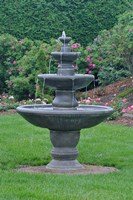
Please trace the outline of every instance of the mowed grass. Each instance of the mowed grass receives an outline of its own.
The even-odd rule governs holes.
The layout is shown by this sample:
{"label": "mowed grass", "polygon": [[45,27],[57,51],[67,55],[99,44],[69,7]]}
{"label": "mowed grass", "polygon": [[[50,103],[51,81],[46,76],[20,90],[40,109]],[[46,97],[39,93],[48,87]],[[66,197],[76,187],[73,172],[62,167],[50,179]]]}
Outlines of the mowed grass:
{"label": "mowed grass", "polygon": [[81,136],[78,148],[80,153],[78,159],[82,163],[109,166],[114,166],[118,168],[119,172],[107,174],[87,175],[66,175],[44,174],[32,174],[17,172],[14,169],[21,165],[45,165],[51,160],[50,151],[52,147],[49,137],[49,131],[46,129],[42,129],[34,126],[25,121],[22,117],[17,114],[13,115],[0,116],[0,169],[0,200],[133,200],[133,128],[103,123],[95,127],[81,131]]}

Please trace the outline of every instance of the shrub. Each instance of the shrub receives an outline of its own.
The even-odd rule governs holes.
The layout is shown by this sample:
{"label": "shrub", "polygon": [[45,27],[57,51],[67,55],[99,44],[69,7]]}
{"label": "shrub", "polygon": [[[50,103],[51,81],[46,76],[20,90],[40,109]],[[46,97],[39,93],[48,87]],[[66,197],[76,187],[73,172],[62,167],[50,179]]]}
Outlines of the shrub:
{"label": "shrub", "polygon": [[54,1],[46,0],[48,1],[40,0],[39,1],[33,0],[26,1],[24,0],[16,0],[18,1],[11,0],[7,2],[1,0],[0,19],[1,19],[0,28],[0,33],[7,33],[11,34],[20,39],[27,37],[33,40],[42,40],[46,42],[53,38],[57,38],[62,31],[63,30],[67,30],[67,34],[73,37],[74,40],[76,40],[85,45],[92,41],[97,36],[99,31],[105,29],[110,29],[114,25],[117,20],[117,15],[122,13],[131,7],[129,5],[133,0],[124,0],[120,1],[112,0],[92,0],[88,1],[82,0],[64,0],[66,1],[60,0]]}
{"label": "shrub", "polygon": [[37,77],[39,75],[37,74],[56,72],[55,61],[53,61],[49,55],[52,51],[56,50],[56,48],[59,48],[56,43],[55,40],[51,40],[51,44],[41,43],[40,45],[36,46],[32,46],[30,51],[27,51],[25,55],[18,61],[19,67],[20,65],[19,77],[11,76],[8,82],[8,86],[11,82],[12,83],[11,87],[9,89],[10,94],[13,94],[17,100],[21,100],[31,98],[38,98],[38,97],[43,99],[46,94],[52,95],[53,90],[47,87],[45,87],[45,80],[43,81],[39,81]]}
{"label": "shrub", "polygon": [[[12,82],[12,85],[8,87],[10,87],[10,93],[14,96],[16,100],[20,100],[19,101],[23,99],[27,99],[30,98],[30,92],[29,94],[30,87],[29,78],[25,77],[21,78],[23,77],[11,77],[11,81],[9,81],[8,84],[8,86],[10,82]],[[35,90],[33,87],[33,91]]]}
{"label": "shrub", "polygon": [[79,67],[80,69],[80,65],[82,70],[86,71],[86,73],[90,74],[94,74],[97,79],[97,75],[98,76],[99,82],[100,84],[105,85],[109,84],[122,79],[122,78],[127,77],[131,75],[130,71],[132,71],[133,67],[133,63],[131,58],[133,54],[133,31],[132,27],[133,21],[133,11],[129,11],[118,17],[118,24],[115,25],[112,29],[108,30],[104,30],[99,33],[98,37],[94,40],[93,44],[90,44],[88,48],[85,48],[87,49],[83,51],[84,62],[84,66],[82,65],[83,59],[79,60]]}
{"label": "shrub", "polygon": [[8,88],[9,89],[6,84],[9,83],[10,85],[10,77],[13,76],[18,76],[21,70],[18,64],[18,62],[25,54],[25,53],[31,49],[31,47],[37,43],[36,41],[34,42],[28,39],[18,40],[14,37],[8,34],[4,34],[0,36],[0,56],[1,54],[0,61],[0,93],[7,92],[8,92]]}

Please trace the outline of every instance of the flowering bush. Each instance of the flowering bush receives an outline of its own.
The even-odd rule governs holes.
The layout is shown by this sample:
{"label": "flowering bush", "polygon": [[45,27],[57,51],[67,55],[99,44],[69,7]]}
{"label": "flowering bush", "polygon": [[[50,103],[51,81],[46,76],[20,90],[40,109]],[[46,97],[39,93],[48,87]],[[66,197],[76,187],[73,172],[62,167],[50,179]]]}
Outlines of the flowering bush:
{"label": "flowering bush", "polygon": [[103,85],[107,85],[114,82],[122,79],[125,77],[131,76],[131,73],[133,73],[133,26],[132,28],[133,20],[133,11],[129,11],[120,16],[118,20],[118,24],[116,24],[113,28],[109,30],[105,30],[101,31],[99,35],[95,39],[93,43],[88,46],[85,50],[81,49],[82,53],[81,61],[79,58],[78,64],[79,70],[80,68],[82,73],[84,69],[85,74],[86,73],[95,75],[96,80],[98,76],[99,83]]}
{"label": "flowering bush", "polygon": [[57,63],[49,56],[52,51],[57,51],[60,46],[57,46],[57,44],[55,40],[51,40],[51,44],[41,43],[37,46],[33,46],[30,51],[29,51],[18,61],[19,67],[20,65],[19,77],[13,77],[15,76],[10,77],[10,82],[11,80],[12,84],[10,87],[10,93],[14,95],[17,100],[19,100],[31,98],[35,98],[39,97],[40,98],[44,98],[47,94],[51,95],[53,94],[53,90],[51,88],[45,87],[45,83],[41,80],[40,82],[37,78],[38,74],[47,73],[54,73],[56,70]]}
{"label": "flowering bush", "polygon": [[81,103],[92,105],[98,105],[96,104],[101,105],[108,106],[112,107],[114,111],[112,115],[107,119],[112,120],[114,120],[120,116],[124,113],[128,111],[132,112],[133,110],[133,105],[127,107],[127,100],[126,98],[120,99],[122,98],[115,98],[108,102],[104,103],[102,102],[101,98],[91,98],[89,97],[86,99],[81,100],[80,104]]}
{"label": "flowering bush", "polygon": [[[34,41],[34,42],[28,39],[24,39],[20,41],[18,40],[14,37],[10,35],[6,34],[0,36],[0,52],[1,56],[0,63],[0,95],[4,92],[14,96],[16,100],[28,99],[29,97],[33,97],[42,95],[42,87],[43,87],[42,83],[38,83],[40,86],[40,90],[36,92],[36,87],[37,75],[40,73],[44,73],[48,72],[49,68],[49,62],[51,62],[51,66],[51,70],[55,70],[56,69],[52,67],[53,65],[54,67],[55,61],[51,60],[50,54],[52,50],[56,50],[56,48],[59,49],[56,46],[55,40],[51,40],[51,44],[49,45],[40,41]],[[46,88],[45,92],[47,95],[47,93],[52,90]]]}
{"label": "flowering bush", "polygon": [[12,82],[10,79],[10,77],[14,76],[14,77],[18,76],[21,70],[22,70],[18,64],[18,61],[24,56],[26,52],[30,50],[33,45],[38,42],[34,42],[28,39],[18,40],[14,37],[8,34],[4,34],[0,36],[0,56],[1,54],[0,61],[0,93],[7,92],[8,92],[13,83]]}

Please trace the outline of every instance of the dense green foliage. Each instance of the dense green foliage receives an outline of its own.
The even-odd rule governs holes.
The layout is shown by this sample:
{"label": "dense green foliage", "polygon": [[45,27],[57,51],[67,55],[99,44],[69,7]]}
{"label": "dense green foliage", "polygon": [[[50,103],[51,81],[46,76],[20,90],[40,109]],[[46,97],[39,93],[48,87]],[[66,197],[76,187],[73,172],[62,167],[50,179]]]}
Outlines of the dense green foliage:
{"label": "dense green foliage", "polygon": [[1,132],[0,147],[0,174],[1,179],[0,190],[0,199],[3,200],[66,200],[132,200],[133,194],[133,163],[132,159],[133,153],[133,128],[132,128],[104,123],[93,128],[82,130],[80,140],[78,147],[79,151],[79,155],[78,159],[80,163],[107,166],[116,166],[120,171],[115,173],[105,174],[75,175],[35,174],[17,172],[13,169],[21,165],[46,165],[51,160],[50,151],[52,147],[50,143],[48,130],[33,126],[27,122],[17,114],[5,116],[7,115],[0,116],[0,128]]}
{"label": "dense green foliage", "polygon": [[0,0],[0,6],[1,4],[0,13],[0,33],[8,33],[20,39],[27,37],[33,40],[37,39],[38,40],[48,41],[52,38],[58,38],[63,30],[67,31],[67,35],[71,35],[73,39],[85,45],[92,40],[97,36],[99,31],[105,29],[110,29],[114,25],[117,20],[117,15],[124,12],[125,10],[130,9],[132,0],[94,0],[59,0],[55,1],[47,0],[16,0],[18,1],[10,0]]}

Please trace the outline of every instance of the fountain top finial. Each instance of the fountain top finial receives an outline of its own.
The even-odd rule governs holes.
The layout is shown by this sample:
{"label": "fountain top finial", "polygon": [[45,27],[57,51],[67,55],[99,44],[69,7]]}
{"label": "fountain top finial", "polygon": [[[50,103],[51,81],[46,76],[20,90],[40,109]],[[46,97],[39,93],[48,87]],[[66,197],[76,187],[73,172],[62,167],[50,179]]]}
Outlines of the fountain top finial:
{"label": "fountain top finial", "polygon": [[64,30],[62,33],[62,37],[66,37],[66,34]]}
{"label": "fountain top finial", "polygon": [[65,31],[63,31],[62,34],[61,38],[60,36],[59,39],[63,44],[63,46],[67,45],[71,40],[71,37],[67,37]]}

